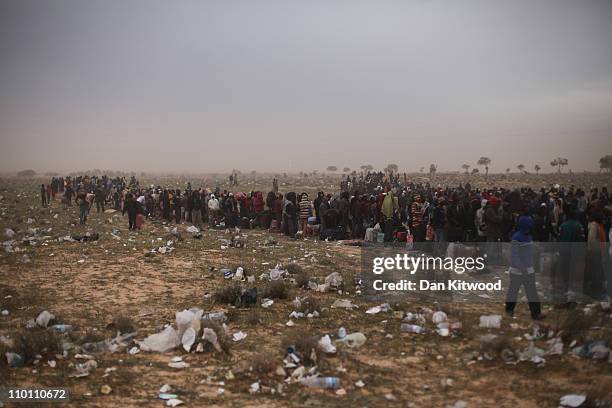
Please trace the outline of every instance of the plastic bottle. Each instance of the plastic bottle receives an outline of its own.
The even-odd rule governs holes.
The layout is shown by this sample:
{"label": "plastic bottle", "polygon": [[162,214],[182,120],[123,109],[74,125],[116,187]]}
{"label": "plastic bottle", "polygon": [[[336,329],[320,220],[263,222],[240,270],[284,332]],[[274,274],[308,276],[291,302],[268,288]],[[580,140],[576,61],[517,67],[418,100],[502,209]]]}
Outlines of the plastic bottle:
{"label": "plastic bottle", "polygon": [[54,330],[60,333],[64,333],[68,332],[72,330],[72,325],[66,324],[56,324],[51,327],[54,329]]}
{"label": "plastic bottle", "polygon": [[405,323],[402,323],[400,327],[401,331],[403,332],[416,333],[418,334],[425,333],[425,328],[422,327],[422,326]]}
{"label": "plastic bottle", "polygon": [[210,312],[208,313],[204,313],[202,316],[202,320],[210,320],[212,321],[223,322],[227,320],[227,316],[226,316],[225,312]]}
{"label": "plastic bottle", "polygon": [[344,327],[340,327],[338,330],[338,338],[341,339],[345,338],[347,336],[347,332],[345,328]]}
{"label": "plastic bottle", "polygon": [[304,378],[300,381],[303,385],[314,388],[336,389],[340,387],[340,379],[336,377],[320,377],[312,376]]}

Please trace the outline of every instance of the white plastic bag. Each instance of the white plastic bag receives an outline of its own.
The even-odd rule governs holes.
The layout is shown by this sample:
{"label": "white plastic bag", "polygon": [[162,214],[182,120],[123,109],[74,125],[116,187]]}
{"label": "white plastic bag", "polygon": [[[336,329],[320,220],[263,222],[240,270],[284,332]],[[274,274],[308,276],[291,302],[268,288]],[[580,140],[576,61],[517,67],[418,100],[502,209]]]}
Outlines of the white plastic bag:
{"label": "white plastic bag", "polygon": [[142,341],[137,343],[143,351],[166,352],[175,348],[181,343],[178,335],[176,331],[172,326],[167,326],[162,332],[151,335],[146,338]]}

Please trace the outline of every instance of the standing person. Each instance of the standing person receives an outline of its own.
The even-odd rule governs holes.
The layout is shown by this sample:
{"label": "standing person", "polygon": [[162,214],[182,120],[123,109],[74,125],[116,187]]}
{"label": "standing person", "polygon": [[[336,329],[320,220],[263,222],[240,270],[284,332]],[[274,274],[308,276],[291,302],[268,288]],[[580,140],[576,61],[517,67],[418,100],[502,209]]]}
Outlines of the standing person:
{"label": "standing person", "polygon": [[47,184],[46,189],[46,196],[47,204],[50,204],[52,193],[52,189],[50,184]]}
{"label": "standing person", "polygon": [[192,193],[191,216],[192,224],[201,230],[202,224],[202,210],[203,204],[202,197],[199,191],[195,191]]}
{"label": "standing person", "polygon": [[295,192],[290,192],[286,194],[286,198],[284,202],[282,216],[283,214],[282,229],[285,235],[292,237],[294,237],[296,230],[295,220],[297,216],[297,200]]}
{"label": "standing person", "polygon": [[584,229],[576,217],[574,209],[570,205],[564,204],[563,211],[565,220],[559,228],[559,249],[560,253],[559,268],[560,280],[558,289],[558,293],[560,302],[558,306],[571,308],[575,306],[578,295],[583,291],[585,251],[584,250],[585,235]]}
{"label": "standing person", "polygon": [[47,205],[48,199],[47,201],[46,189],[44,184],[41,184],[40,191],[41,199],[41,203],[43,207],[46,207]]}
{"label": "standing person", "polygon": [[493,195],[489,200],[488,204],[485,210],[485,218],[487,241],[487,253],[489,257],[489,262],[493,263],[497,263],[500,261],[501,253],[501,248],[500,243],[502,232],[501,228],[502,220],[502,215],[500,212],[500,202],[498,198]]}
{"label": "standing person", "polygon": [[164,189],[162,195],[162,209],[163,219],[167,221],[170,221],[171,217],[171,206],[170,195],[167,189]]}
{"label": "standing person", "polygon": [[305,233],[308,223],[308,219],[312,214],[312,203],[310,202],[308,194],[305,191],[301,196],[299,204],[299,230]]}
{"label": "standing person", "polygon": [[51,194],[52,200],[55,201],[55,197],[58,191],[58,178],[57,180],[54,176],[51,183],[52,194],[51,192]]}
{"label": "standing person", "polygon": [[217,219],[218,213],[220,209],[220,205],[214,194],[211,194],[210,198],[207,205],[208,206],[209,218],[209,223],[211,227],[215,226]]}
{"label": "standing person", "polygon": [[140,206],[133,195],[129,193],[126,198],[123,208],[123,216],[127,211],[128,215],[129,230],[136,230],[136,217],[139,211]]}
{"label": "standing person", "polygon": [[393,191],[389,191],[385,196],[383,200],[382,207],[382,211],[384,223],[384,242],[391,242],[393,239],[393,229],[396,215],[399,210],[398,198],[394,195]]}
{"label": "standing person", "polygon": [[[337,204],[340,215],[341,238],[337,239],[345,239],[347,231],[349,227],[350,214],[349,193],[345,191],[341,193]],[[395,201],[397,204],[397,197]]]}
{"label": "standing person", "polygon": [[95,193],[94,200],[95,198],[97,212],[104,212],[105,210],[105,196],[103,188],[99,185],[96,188]]}
{"label": "standing person", "polygon": [[324,193],[320,190],[317,194],[317,196],[313,202],[313,205],[316,218],[316,224],[321,224],[321,215],[319,211],[320,204],[322,203],[325,198]]}
{"label": "standing person", "polygon": [[604,261],[603,257],[607,256],[606,249],[606,241],[607,241],[602,212],[596,209],[590,213],[590,222],[588,223],[587,238],[587,251],[585,277],[585,293],[592,298],[596,300],[605,300],[605,293],[604,282],[605,278],[604,267]]}
{"label": "standing person", "polygon": [[76,197],[76,202],[79,208],[79,217],[80,223],[81,225],[85,225],[89,208],[89,204],[87,200],[87,196],[84,190],[83,189],[79,189],[79,191]]}
{"label": "standing person", "polygon": [[72,198],[74,194],[74,191],[71,184],[68,184],[65,188],[64,192],[65,202],[67,206],[71,206],[72,204]]}
{"label": "standing person", "polygon": [[446,223],[447,225],[445,206],[445,201],[443,196],[437,198],[437,202],[435,206],[432,210],[431,220],[430,222],[432,227],[434,231],[434,253],[439,256],[445,255],[446,249]]}
{"label": "standing person", "polygon": [[513,235],[511,239],[511,263],[509,271],[510,279],[510,284],[507,295],[505,307],[506,312],[509,316],[513,316],[519,292],[521,286],[524,286],[531,314],[532,320],[539,320],[544,317],[541,313],[541,305],[537,291],[536,286],[535,270],[533,266],[534,252],[534,247],[532,237],[529,232],[533,226],[533,221],[531,217],[527,216],[520,216],[518,223],[518,230]]}
{"label": "standing person", "polygon": [[[263,194],[261,191],[257,191],[254,195],[252,202],[252,210],[254,214],[256,222],[254,223],[257,225],[263,225],[263,215],[265,206],[265,202],[263,198]],[[245,205],[248,210],[249,206],[247,203],[247,199],[245,199]]]}
{"label": "standing person", "polygon": [[323,196],[320,202],[319,201],[319,205],[316,209],[317,216],[319,217],[318,221],[320,222],[320,232],[324,231],[327,227],[325,220],[325,216],[326,212],[330,210],[330,202],[331,196],[332,195],[328,194],[324,196]]}
{"label": "standing person", "polygon": [[425,239],[425,227],[423,223],[424,211],[424,207],[422,201],[421,195],[416,195],[415,199],[411,206],[410,214],[411,226],[411,231],[413,235],[415,242],[423,242]]}
{"label": "standing person", "polygon": [[278,192],[278,181],[275,177],[273,180],[273,191],[276,195]]}
{"label": "standing person", "polygon": [[477,209],[475,215],[475,225],[479,242],[483,242],[486,241],[486,223],[484,213],[485,215],[486,206],[488,201],[486,199],[482,199],[480,203],[480,208]]}
{"label": "standing person", "polygon": [[177,189],[174,196],[173,202],[173,206],[175,221],[176,224],[179,224],[181,221],[181,212],[182,204],[181,191]]}

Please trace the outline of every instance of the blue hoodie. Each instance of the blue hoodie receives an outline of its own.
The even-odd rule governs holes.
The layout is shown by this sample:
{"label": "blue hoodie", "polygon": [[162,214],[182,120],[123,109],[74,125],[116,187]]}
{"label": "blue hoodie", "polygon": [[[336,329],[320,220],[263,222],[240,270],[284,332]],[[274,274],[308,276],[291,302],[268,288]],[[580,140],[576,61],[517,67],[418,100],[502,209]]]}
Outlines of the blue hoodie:
{"label": "blue hoodie", "polygon": [[522,272],[533,273],[533,254],[534,256],[532,236],[529,234],[533,226],[533,219],[529,216],[520,216],[518,223],[518,230],[512,235],[511,250],[511,273],[520,273]]}

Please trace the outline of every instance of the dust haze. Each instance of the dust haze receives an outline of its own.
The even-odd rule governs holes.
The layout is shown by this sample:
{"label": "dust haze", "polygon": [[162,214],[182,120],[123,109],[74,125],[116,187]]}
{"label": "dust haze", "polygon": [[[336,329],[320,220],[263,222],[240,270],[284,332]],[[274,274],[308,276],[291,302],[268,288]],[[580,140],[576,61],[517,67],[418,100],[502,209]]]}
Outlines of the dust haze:
{"label": "dust haze", "polygon": [[333,165],[352,169],[367,163],[379,167],[396,162],[401,170],[412,171],[436,162],[440,171],[459,171],[463,162],[474,166],[479,156],[491,157],[491,171],[501,172],[522,162],[529,170],[538,162],[545,171],[555,171],[548,163],[555,157],[567,157],[572,171],[597,170],[599,157],[612,153],[612,1],[515,0],[511,1],[212,1],[143,1],[0,0],[0,171],[7,172],[30,168],[40,171],[70,171],[94,168],[169,172],[258,171],[311,171]]}

